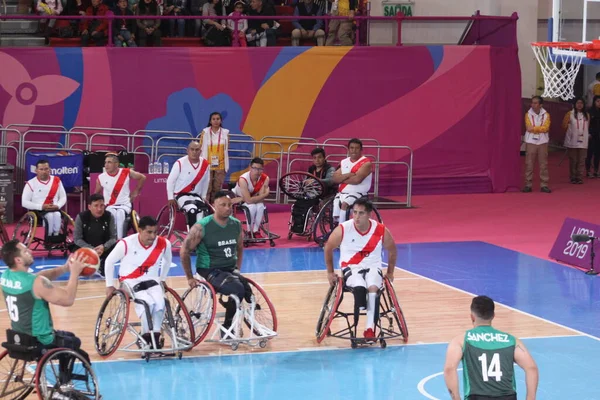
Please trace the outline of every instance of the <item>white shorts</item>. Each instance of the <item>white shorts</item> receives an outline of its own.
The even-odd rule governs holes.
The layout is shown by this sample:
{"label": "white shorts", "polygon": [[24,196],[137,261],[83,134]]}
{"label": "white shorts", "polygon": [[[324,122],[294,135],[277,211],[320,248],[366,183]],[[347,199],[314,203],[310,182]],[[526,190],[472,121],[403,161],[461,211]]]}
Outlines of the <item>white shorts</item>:
{"label": "white shorts", "polygon": [[[164,310],[165,306],[165,301],[162,287],[157,279],[144,277],[144,278],[127,279],[122,282],[128,285],[135,299],[144,301],[146,303],[151,314]],[[141,282],[152,280],[158,282],[158,284],[145,290],[134,292],[134,286]],[[144,306],[141,304],[135,303],[135,311],[139,319],[144,314],[145,310]],[[158,322],[153,321],[153,326]],[[157,323],[161,324],[162,320]]]}
{"label": "white shorts", "polygon": [[340,202],[341,203],[345,203],[349,205],[350,206],[352,206],[356,200],[366,196],[365,194],[359,193],[338,193],[335,198],[335,200]]}
{"label": "white shorts", "polygon": [[382,288],[383,284],[383,274],[381,268],[373,267],[369,268],[369,267],[354,266],[352,267],[346,267],[342,268],[342,273],[347,287],[361,287],[368,288],[372,286]]}

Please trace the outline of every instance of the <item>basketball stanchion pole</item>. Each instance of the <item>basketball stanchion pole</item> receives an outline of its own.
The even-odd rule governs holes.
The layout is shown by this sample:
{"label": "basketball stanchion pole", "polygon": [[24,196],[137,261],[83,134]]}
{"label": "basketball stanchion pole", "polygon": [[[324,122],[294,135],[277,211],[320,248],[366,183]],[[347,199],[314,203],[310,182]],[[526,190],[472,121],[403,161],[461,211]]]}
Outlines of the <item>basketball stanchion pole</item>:
{"label": "basketball stanchion pole", "polygon": [[587,272],[586,270],[586,275],[597,275],[600,273],[594,269],[595,250],[594,247],[596,238],[595,237],[591,237],[591,255],[590,253],[591,259],[591,266],[589,270]]}

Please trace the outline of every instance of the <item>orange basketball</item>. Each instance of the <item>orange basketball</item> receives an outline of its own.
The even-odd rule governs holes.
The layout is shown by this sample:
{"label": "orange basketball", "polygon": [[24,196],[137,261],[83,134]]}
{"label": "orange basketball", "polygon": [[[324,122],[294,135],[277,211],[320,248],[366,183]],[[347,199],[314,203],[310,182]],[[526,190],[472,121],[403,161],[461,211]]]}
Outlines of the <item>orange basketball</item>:
{"label": "orange basketball", "polygon": [[93,249],[89,248],[80,248],[74,252],[74,255],[84,254],[85,258],[84,260],[85,266],[81,272],[81,276],[89,276],[94,274],[98,269],[100,265],[100,259],[97,253]]}

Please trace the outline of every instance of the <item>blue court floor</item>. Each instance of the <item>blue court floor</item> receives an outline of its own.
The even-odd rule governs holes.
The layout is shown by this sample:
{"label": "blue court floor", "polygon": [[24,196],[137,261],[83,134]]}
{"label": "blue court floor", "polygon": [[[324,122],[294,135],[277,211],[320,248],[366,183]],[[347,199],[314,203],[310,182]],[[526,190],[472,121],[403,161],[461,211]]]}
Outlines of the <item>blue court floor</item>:
{"label": "blue court floor", "polygon": [[[155,399],[362,399],[448,399],[442,374],[446,344],[423,344],[396,346],[391,344],[386,350],[377,348],[338,350],[307,349],[306,351],[197,357],[174,360],[166,359],[148,363],[141,361],[112,361],[94,363],[104,399],[119,399],[129,397]],[[579,336],[524,339],[540,368],[540,383],[538,399],[577,400],[600,399],[600,383],[595,377],[597,362],[600,358],[600,288],[595,277],[588,276],[577,270],[482,242],[457,242],[398,245],[398,267],[455,289],[474,294],[485,294],[502,304],[581,332]],[[322,249],[272,249],[251,249],[244,252],[244,273],[316,270],[324,270]],[[33,268],[38,270],[61,263],[60,259],[38,259]],[[516,367],[520,398],[524,398],[524,374]],[[176,257],[169,275],[182,276]]]}

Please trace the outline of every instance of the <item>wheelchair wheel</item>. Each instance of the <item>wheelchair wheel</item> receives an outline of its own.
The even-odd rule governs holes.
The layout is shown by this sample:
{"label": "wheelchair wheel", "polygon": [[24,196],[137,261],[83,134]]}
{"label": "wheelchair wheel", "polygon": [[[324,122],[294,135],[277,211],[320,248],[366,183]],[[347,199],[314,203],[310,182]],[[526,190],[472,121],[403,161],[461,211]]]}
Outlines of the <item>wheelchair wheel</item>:
{"label": "wheelchair wheel", "polygon": [[[165,298],[168,302],[170,311],[171,316],[176,335],[178,340],[182,339],[190,343],[189,349],[193,348],[195,341],[195,334],[193,322],[187,309],[181,297],[170,287],[165,287]],[[163,331],[170,337],[171,335],[171,324],[168,317],[163,319]],[[173,347],[175,347],[174,338],[171,337]]]}
{"label": "wheelchair wheel", "polygon": [[385,290],[385,295],[387,299],[388,303],[392,308],[390,311],[393,313],[395,321],[402,335],[404,342],[407,342],[409,334],[408,329],[404,315],[400,306],[394,289],[393,284],[387,277],[384,278]]}
{"label": "wheelchair wheel", "polygon": [[13,239],[19,240],[25,247],[29,248],[32,243],[35,236],[38,225],[38,221],[37,216],[34,212],[28,212],[21,217],[16,226],[13,235]]}
{"label": "wheelchair wheel", "polygon": [[168,239],[169,239],[173,231],[175,222],[176,216],[177,211],[175,206],[170,204],[166,204],[160,211],[156,219],[158,226],[157,234]]}
{"label": "wheelchair wheel", "polygon": [[130,217],[131,221],[131,225],[135,233],[139,233],[139,222],[140,218],[138,213],[134,210],[132,210],[131,213]]}
{"label": "wheelchair wheel", "polygon": [[195,346],[202,342],[209,332],[214,320],[216,312],[216,295],[213,286],[204,281],[197,281],[198,285],[194,288],[190,288],[185,292],[181,298],[187,308],[193,324],[195,336],[194,345]]}
{"label": "wheelchair wheel", "polygon": [[315,199],[323,195],[325,188],[323,182],[313,175],[305,172],[291,172],[281,177],[279,181],[279,186],[285,194],[297,200],[300,199]]}
{"label": "wheelchair wheel", "polygon": [[312,229],[313,239],[316,243],[323,247],[329,236],[335,227],[333,215],[333,202],[336,197],[332,196],[324,202],[315,218]]}
{"label": "wheelchair wheel", "polygon": [[[273,332],[277,332],[277,319],[275,310],[265,291],[257,284],[252,280],[246,277],[243,278],[248,282],[252,289],[256,304],[255,312],[254,313],[255,321]],[[244,319],[245,324],[250,328],[252,323],[245,316]],[[260,336],[261,333],[255,332],[256,336]]]}
{"label": "wheelchair wheel", "polygon": [[20,400],[24,399],[30,394],[34,387],[34,382],[35,376],[33,368],[30,368],[30,363],[26,361],[12,358],[8,355],[8,351],[5,351],[0,354],[0,399],[5,400]]}
{"label": "wheelchair wheel", "polygon": [[[38,364],[36,370],[36,389],[41,400],[60,398],[79,399],[100,399],[100,394],[96,377],[88,361],[79,353],[70,349],[61,348],[51,350],[44,355]],[[60,364],[63,364],[64,371],[61,371]]]}
{"label": "wheelchair wheel", "polygon": [[340,303],[342,296],[343,285],[342,278],[339,276],[335,285],[329,287],[323,306],[320,313],[315,332],[318,343],[321,343],[324,338],[329,334],[330,327],[334,318]]}
{"label": "wheelchair wheel", "polygon": [[95,345],[97,353],[104,357],[109,357],[117,350],[125,334],[129,315],[129,298],[127,294],[121,290],[115,290],[110,297],[106,298],[101,307],[98,315],[94,335]]}

